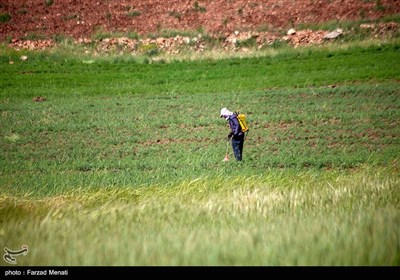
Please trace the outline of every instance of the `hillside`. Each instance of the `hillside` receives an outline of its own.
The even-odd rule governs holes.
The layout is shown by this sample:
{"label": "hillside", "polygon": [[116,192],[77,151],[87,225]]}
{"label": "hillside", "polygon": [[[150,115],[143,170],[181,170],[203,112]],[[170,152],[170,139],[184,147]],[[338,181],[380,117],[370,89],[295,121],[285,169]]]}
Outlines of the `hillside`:
{"label": "hillside", "polygon": [[129,32],[144,35],[165,30],[201,30],[209,34],[218,34],[226,36],[236,30],[245,31],[252,31],[286,29],[302,24],[319,23],[350,20],[378,19],[388,15],[400,14],[400,7],[397,0],[299,0],[295,1],[291,0],[200,0],[196,1],[190,0],[183,1],[173,0],[166,1],[156,0],[87,0],[83,1],[71,0],[15,0],[0,2],[0,40],[19,39],[26,37],[50,38],[56,35],[66,36],[76,38],[86,38],[97,32]]}

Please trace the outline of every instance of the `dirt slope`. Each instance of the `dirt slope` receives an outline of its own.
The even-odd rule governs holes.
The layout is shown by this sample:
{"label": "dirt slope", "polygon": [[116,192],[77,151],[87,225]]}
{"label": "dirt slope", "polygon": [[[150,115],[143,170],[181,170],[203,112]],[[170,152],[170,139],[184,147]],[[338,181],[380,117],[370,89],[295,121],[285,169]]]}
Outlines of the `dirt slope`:
{"label": "dirt slope", "polygon": [[202,30],[208,33],[217,34],[228,34],[235,30],[257,30],[289,28],[301,23],[319,23],[329,21],[334,21],[368,19],[376,19],[387,15],[400,14],[399,0],[295,0],[182,0],[172,0],[166,1],[156,0],[27,0],[2,1],[0,3],[0,13],[3,19],[0,25],[0,40],[30,36],[51,37],[55,35],[65,35],[77,38],[88,37],[95,32],[99,31],[126,32],[135,32],[141,35],[159,31],[172,29],[181,30]]}

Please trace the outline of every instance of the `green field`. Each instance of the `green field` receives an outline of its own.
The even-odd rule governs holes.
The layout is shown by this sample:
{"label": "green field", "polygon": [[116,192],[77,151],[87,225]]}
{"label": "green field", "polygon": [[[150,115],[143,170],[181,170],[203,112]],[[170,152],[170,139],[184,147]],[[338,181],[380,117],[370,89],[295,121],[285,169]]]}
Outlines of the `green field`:
{"label": "green field", "polygon": [[[23,244],[29,245],[29,254],[18,257],[18,265],[132,266],[141,265],[252,265],[274,266],[297,265],[400,265],[400,182],[399,169],[400,147],[400,43],[395,42],[342,48],[308,48],[293,50],[284,49],[272,55],[254,57],[144,63],[128,57],[87,59],[48,52],[17,52],[2,48],[0,54],[0,246],[19,250]],[[218,116],[222,107],[246,112],[251,131],[245,142],[243,162],[223,162],[226,150],[227,122]],[[42,103],[33,101],[38,96],[46,98]],[[21,53],[29,55],[27,61],[20,60]],[[3,259],[0,265],[8,265]]]}

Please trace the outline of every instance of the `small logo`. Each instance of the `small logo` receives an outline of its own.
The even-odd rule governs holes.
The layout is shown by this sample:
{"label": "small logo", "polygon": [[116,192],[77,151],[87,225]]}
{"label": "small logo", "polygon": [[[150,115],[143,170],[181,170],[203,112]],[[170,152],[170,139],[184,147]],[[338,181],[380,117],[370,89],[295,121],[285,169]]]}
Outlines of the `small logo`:
{"label": "small logo", "polygon": [[11,250],[6,247],[4,249],[5,253],[6,252],[3,256],[3,258],[7,263],[12,264],[17,264],[17,262],[16,258],[13,257],[21,255],[26,255],[28,252],[28,246],[26,245],[22,245],[22,249],[17,251],[15,251]]}

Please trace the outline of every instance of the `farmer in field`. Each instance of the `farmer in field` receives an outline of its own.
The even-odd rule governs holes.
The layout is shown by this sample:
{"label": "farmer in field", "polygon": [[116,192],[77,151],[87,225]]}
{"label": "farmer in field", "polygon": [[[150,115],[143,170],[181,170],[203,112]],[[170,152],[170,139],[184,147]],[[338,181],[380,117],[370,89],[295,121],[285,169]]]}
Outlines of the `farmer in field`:
{"label": "farmer in field", "polygon": [[241,162],[242,158],[243,147],[245,136],[245,134],[243,133],[237,117],[236,114],[230,111],[226,108],[222,108],[220,112],[220,118],[225,118],[229,123],[230,128],[230,132],[227,137],[227,141],[231,141],[232,145],[233,152],[236,160]]}

